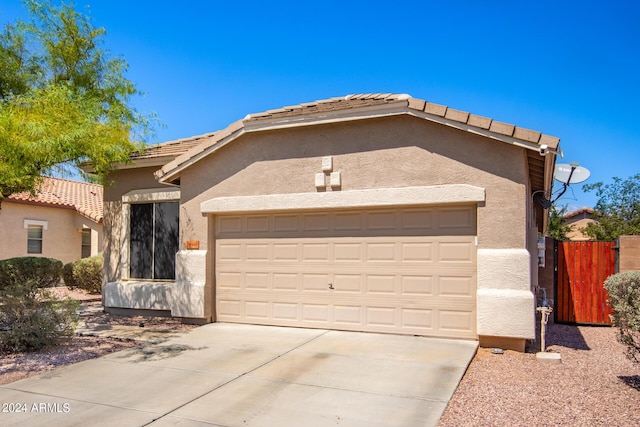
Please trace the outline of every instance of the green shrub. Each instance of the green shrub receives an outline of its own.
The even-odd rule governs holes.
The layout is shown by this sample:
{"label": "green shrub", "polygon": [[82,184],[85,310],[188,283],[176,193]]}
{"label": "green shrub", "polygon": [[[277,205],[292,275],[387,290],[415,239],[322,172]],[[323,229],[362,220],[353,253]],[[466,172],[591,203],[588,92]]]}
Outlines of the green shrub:
{"label": "green shrub", "polygon": [[0,288],[14,284],[34,283],[36,287],[43,288],[57,286],[60,281],[63,264],[59,261],[51,258],[37,257],[19,257],[0,261]]}
{"label": "green shrub", "polygon": [[74,280],[73,273],[73,262],[69,262],[71,263],[68,263],[63,266],[61,275],[63,280],[65,284],[68,288],[73,289],[77,288],[77,286]]}
{"label": "green shrub", "polygon": [[609,296],[609,303],[614,312],[612,316],[613,324],[619,328],[618,340],[627,347],[626,354],[629,359],[636,363],[640,363],[640,271],[630,271],[611,276],[606,280],[604,285],[608,292]]}
{"label": "green shrub", "polygon": [[63,300],[55,297],[48,290],[40,288],[38,282],[30,281],[23,284],[13,283],[0,289],[0,349],[5,352],[15,352],[36,351],[57,344],[62,339],[73,335],[77,318],[76,310],[79,302],[68,299]]}
{"label": "green shrub", "polygon": [[72,289],[79,288],[91,293],[101,293],[102,283],[102,277],[103,259],[102,255],[98,255],[88,258],[84,258],[65,265],[62,271],[63,278],[67,286]]}

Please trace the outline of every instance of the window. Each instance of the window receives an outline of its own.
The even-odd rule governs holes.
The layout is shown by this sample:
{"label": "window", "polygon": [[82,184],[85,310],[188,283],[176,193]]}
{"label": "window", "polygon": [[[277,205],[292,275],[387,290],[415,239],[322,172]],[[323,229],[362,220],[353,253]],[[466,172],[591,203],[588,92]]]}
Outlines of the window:
{"label": "window", "polygon": [[91,256],[91,232],[92,230],[88,228],[83,228],[82,231],[82,243],[81,256],[82,258],[86,258]]}
{"label": "window", "polygon": [[28,232],[27,247],[27,253],[32,254],[42,254],[43,230],[43,225],[28,225],[27,228]]}
{"label": "window", "polygon": [[130,278],[143,279],[175,279],[175,256],[178,250],[179,224],[179,202],[161,202],[156,203],[130,204]]}

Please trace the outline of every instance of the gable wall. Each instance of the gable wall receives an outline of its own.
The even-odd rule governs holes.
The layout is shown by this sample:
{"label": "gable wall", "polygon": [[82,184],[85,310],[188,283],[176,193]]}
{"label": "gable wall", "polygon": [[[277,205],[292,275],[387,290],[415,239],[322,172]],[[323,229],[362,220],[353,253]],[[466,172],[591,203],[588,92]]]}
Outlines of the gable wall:
{"label": "gable wall", "polygon": [[408,116],[395,117],[247,134],[217,152],[185,169],[181,177],[181,194],[183,207],[181,220],[182,240],[200,240],[200,249],[206,249],[206,219],[200,213],[200,203],[215,197],[270,194],[317,192],[314,179],[316,173],[322,172],[322,156],[333,156],[333,170],[341,173],[342,182],[341,191],[373,188],[467,184],[486,188],[486,201],[478,210],[478,226],[479,248],[526,248],[526,159],[523,149]]}

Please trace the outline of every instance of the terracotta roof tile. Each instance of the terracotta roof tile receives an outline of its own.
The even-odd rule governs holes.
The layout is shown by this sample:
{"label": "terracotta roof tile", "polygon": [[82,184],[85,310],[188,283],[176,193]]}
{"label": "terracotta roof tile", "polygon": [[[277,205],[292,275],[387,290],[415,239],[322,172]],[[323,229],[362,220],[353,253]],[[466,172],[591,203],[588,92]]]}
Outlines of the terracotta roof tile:
{"label": "terracotta roof tile", "polygon": [[379,105],[401,101],[408,99],[408,95],[388,94],[389,93],[380,94],[362,94],[350,95],[343,97],[335,97],[327,99],[274,109],[259,113],[251,114],[245,118],[245,122],[257,121],[267,119],[286,118],[284,117],[303,115],[356,108]]}
{"label": "terracotta roof tile", "polygon": [[[371,94],[356,94],[293,105],[251,114],[218,132],[171,142],[157,146],[156,151],[147,150],[143,155],[148,157],[170,152],[175,158],[157,171],[155,176],[163,182],[165,178],[169,183],[172,175],[179,173],[179,169],[192,159],[197,158],[213,149],[222,141],[229,137],[240,134],[250,126],[259,128],[262,122],[276,121],[286,123],[290,118],[295,119],[305,116],[312,117],[318,113],[322,119],[323,114],[361,108],[376,107],[388,105],[398,106],[438,118],[471,126],[496,134],[514,138],[538,145],[546,144],[553,149],[558,148],[559,138],[516,126],[441,105],[414,98],[406,94],[375,93]],[[295,125],[297,120],[290,122]],[[176,145],[173,149],[170,144]]]}
{"label": "terracotta roof tile", "polygon": [[209,134],[200,135],[149,146],[142,152],[137,152],[131,155],[131,159],[135,161],[136,160],[147,159],[173,156],[171,157],[176,157],[186,152],[190,149],[196,146],[215,135],[215,133],[207,133]]}
{"label": "terracotta roof tile", "polygon": [[96,222],[101,222],[103,218],[103,188],[101,185],[56,178],[45,177],[39,188],[39,191],[34,197],[27,192],[23,193],[13,194],[5,198],[5,202],[14,202],[73,209],[82,215]]}

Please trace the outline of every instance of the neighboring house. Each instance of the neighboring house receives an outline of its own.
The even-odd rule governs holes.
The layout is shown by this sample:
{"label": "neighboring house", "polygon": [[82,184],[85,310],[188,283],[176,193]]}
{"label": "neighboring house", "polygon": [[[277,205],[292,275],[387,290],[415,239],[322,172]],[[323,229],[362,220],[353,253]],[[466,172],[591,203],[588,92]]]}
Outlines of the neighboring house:
{"label": "neighboring house", "polygon": [[594,223],[597,221],[593,217],[594,209],[587,207],[582,207],[582,208],[572,211],[564,215],[564,225],[571,226],[571,231],[567,233],[568,240],[577,241],[581,241],[594,240],[584,233],[580,230],[586,228],[589,223]]}
{"label": "neighboring house", "polygon": [[102,226],[103,190],[101,185],[54,178],[44,178],[38,193],[34,197],[28,193],[13,194],[5,198],[0,207],[0,259],[27,256],[39,256],[53,258],[66,263],[97,254],[102,246]]}
{"label": "neighboring house", "polygon": [[113,185],[105,189],[105,305],[110,312],[120,309],[154,310],[171,316],[199,320],[407,334],[480,340],[481,345],[524,350],[525,341],[535,336],[535,302],[532,290],[537,284],[537,237],[546,225],[547,212],[533,203],[533,193],[550,191],[559,138],[403,95],[377,94],[340,97],[252,114],[218,132],[154,146],[112,175]]}

